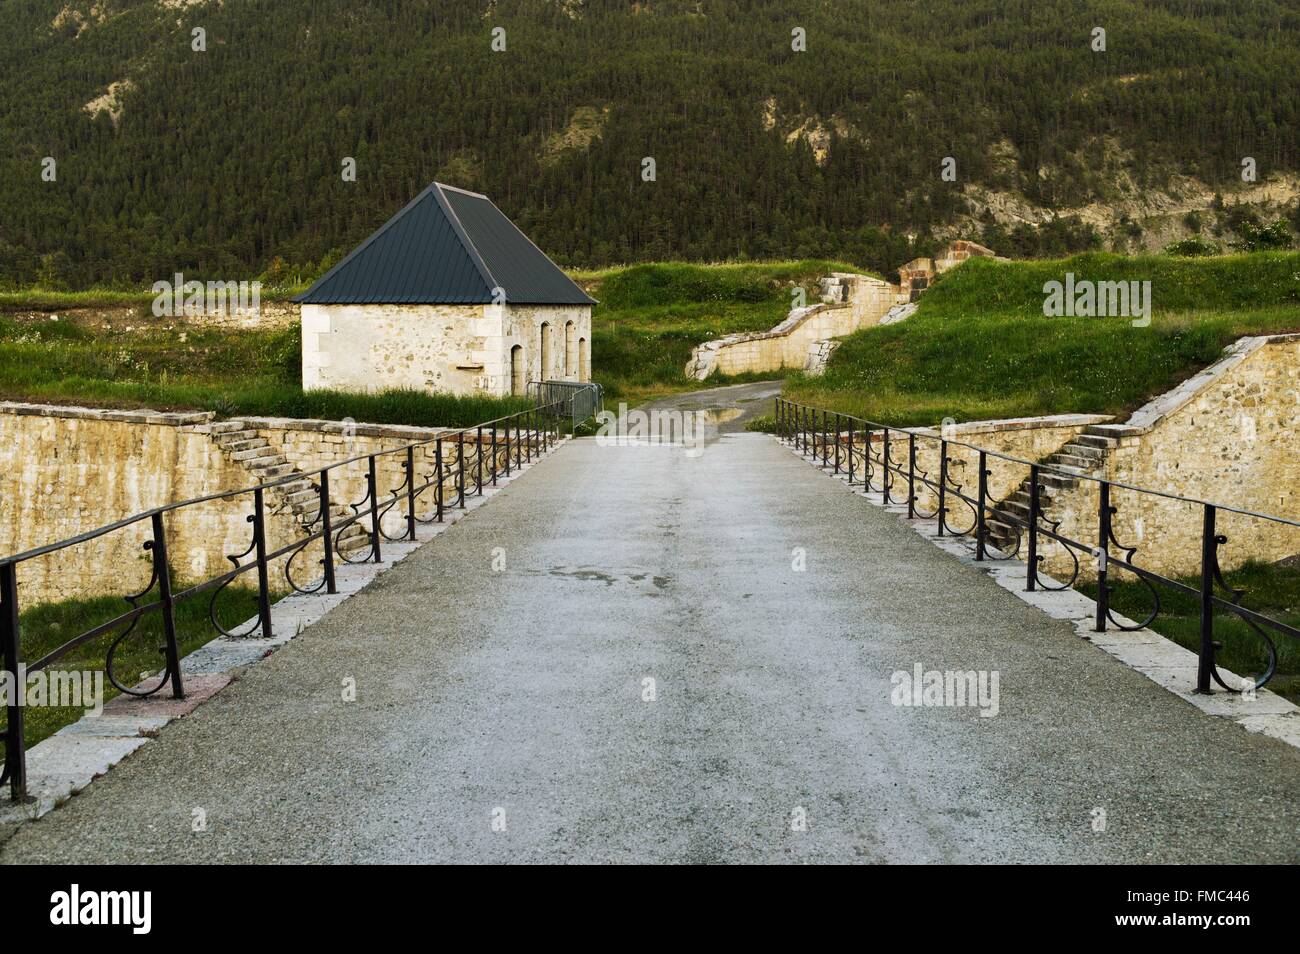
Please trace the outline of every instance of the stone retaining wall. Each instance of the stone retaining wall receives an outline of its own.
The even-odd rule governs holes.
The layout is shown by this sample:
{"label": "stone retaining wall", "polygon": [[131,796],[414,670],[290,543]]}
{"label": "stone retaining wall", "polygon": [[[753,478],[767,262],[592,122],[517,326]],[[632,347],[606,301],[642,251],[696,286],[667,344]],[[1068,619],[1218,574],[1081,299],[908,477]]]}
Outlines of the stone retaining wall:
{"label": "stone retaining wall", "polygon": [[811,348],[815,342],[846,335],[879,322],[890,309],[901,302],[897,286],[867,276],[838,274],[831,276],[836,282],[824,287],[825,296],[832,300],[808,307],[792,309],[787,318],[768,332],[738,333],[704,343],[696,348],[685,371],[692,379],[703,380],[715,372],[726,374],[761,373],[788,368],[804,368]]}
{"label": "stone retaining wall", "polygon": [[[165,503],[223,492],[245,485],[246,472],[225,458],[205,430],[212,414],[171,414],[0,403],[0,554],[8,555],[59,541]],[[22,565],[18,570],[20,604],[111,594],[125,595],[143,589],[150,576],[150,556],[141,546],[151,537],[149,521],[144,521]],[[225,554],[242,552],[247,546],[249,530],[235,501],[216,501],[187,508],[184,517],[167,516],[170,556],[178,576],[199,578],[226,566]]]}
{"label": "stone retaining wall", "polygon": [[[0,402],[0,557],[67,539],[160,505],[252,487],[259,479],[224,453],[211,434],[212,413],[170,414]],[[145,588],[152,570],[143,543],[152,536],[148,519],[20,566],[20,605],[94,596],[131,594]],[[301,472],[311,472],[353,456],[366,455],[455,432],[439,428],[418,428],[307,420],[244,418],[245,426],[258,431]],[[229,555],[243,553],[251,540],[252,493],[185,507],[166,516],[169,556],[179,581],[198,582],[230,569]],[[331,473],[332,503],[345,506],[365,499],[368,467],[364,459]],[[296,518],[285,509],[276,509],[268,494],[267,531],[270,551],[302,538]],[[390,454],[376,459],[380,498],[403,485],[405,454]],[[434,473],[434,443],[416,452],[417,475],[421,483]],[[296,561],[295,579],[309,581],[320,557],[319,546]],[[385,530],[396,536],[405,529],[404,510],[393,509],[385,521]],[[477,443],[472,433],[463,448],[471,475],[476,472]],[[417,513],[424,517],[433,509],[432,487],[420,497]],[[286,589],[282,564],[273,567],[272,587]],[[444,440],[447,463],[457,458],[457,440]],[[445,478],[445,500],[455,498],[455,477]],[[497,447],[498,465],[504,467],[504,446]]]}

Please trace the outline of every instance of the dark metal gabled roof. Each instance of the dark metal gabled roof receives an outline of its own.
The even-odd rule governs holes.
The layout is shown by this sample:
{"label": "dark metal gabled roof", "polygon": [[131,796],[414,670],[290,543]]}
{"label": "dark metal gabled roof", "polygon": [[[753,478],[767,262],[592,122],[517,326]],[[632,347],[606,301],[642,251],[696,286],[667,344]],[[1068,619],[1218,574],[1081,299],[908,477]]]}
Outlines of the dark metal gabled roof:
{"label": "dark metal gabled roof", "polygon": [[434,182],[295,300],[312,304],[407,303],[492,303],[496,287],[502,289],[507,303],[524,304],[589,305],[595,302],[546,257],[487,197]]}

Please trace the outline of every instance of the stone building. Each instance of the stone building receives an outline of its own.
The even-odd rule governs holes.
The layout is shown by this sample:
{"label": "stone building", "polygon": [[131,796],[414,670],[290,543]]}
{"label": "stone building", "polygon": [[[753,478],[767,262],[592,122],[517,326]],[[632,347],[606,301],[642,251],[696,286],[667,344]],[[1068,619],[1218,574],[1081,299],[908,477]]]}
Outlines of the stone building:
{"label": "stone building", "polygon": [[297,299],[301,303],[303,388],[372,391],[400,388],[468,394],[523,394],[530,380],[590,381],[591,300],[485,196],[434,182]]}

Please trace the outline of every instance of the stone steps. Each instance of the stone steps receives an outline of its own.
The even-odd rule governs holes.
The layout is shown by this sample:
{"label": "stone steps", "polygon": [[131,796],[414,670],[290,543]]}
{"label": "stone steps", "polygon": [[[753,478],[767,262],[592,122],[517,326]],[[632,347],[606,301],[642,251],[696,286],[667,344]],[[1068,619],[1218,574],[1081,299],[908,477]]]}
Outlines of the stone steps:
{"label": "stone steps", "polygon": [[[1040,517],[1050,516],[1050,506],[1064,492],[1080,486],[1081,478],[1099,475],[1103,470],[1110,449],[1118,446],[1119,440],[1108,433],[1103,425],[1091,425],[1073,440],[1042,462],[1040,473],[1039,507]],[[1017,490],[995,506],[986,521],[989,541],[1001,549],[1009,550],[1017,543],[1017,530],[1022,538],[1026,534],[1030,516],[1031,490],[1027,476]],[[1010,519],[1019,520],[1024,526],[1014,527]]]}

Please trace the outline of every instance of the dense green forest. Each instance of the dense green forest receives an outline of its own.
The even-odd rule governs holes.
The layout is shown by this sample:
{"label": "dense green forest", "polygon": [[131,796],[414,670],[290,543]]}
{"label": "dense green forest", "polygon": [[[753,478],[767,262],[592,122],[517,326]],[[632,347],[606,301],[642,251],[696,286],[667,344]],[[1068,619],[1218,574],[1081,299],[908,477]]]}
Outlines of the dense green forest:
{"label": "dense green forest", "polygon": [[[135,287],[183,270],[189,277],[311,275],[351,247],[435,178],[486,192],[558,261],[571,266],[668,259],[834,257],[883,272],[934,246],[933,231],[963,212],[965,183],[1013,190],[1035,204],[1060,209],[1105,199],[1116,181],[1099,142],[1123,149],[1124,175],[1141,189],[1181,174],[1225,190],[1238,181],[1242,156],[1255,157],[1261,177],[1300,168],[1300,9],[1290,0],[722,0],[492,0],[209,0],[4,0],[0,35],[0,283]],[[1099,245],[1096,233],[1075,219],[1015,233],[989,226],[1001,252],[1056,255]],[[88,110],[86,105],[123,80],[114,103]],[[940,179],[943,157],[956,159],[957,182]],[[806,30],[807,52],[791,50],[794,28]],[[642,181],[642,158],[655,159],[656,181]],[[356,158],[356,182],[341,177],[344,157]],[[1092,50],[1092,30],[1106,29],[1106,52]],[[57,161],[55,181],[41,178],[45,156]],[[195,27],[205,30],[205,51],[193,50]],[[497,27],[504,29],[505,50],[491,49]]]}

